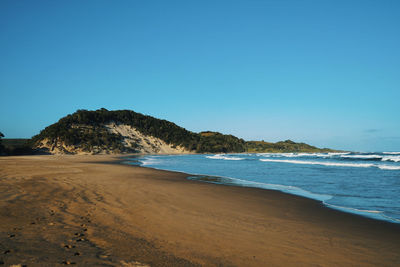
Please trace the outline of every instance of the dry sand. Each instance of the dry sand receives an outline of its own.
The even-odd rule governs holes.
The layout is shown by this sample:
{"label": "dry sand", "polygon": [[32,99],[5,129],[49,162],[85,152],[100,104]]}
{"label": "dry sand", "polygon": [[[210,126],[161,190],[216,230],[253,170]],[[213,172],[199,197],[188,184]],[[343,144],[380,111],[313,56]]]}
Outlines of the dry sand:
{"label": "dry sand", "polygon": [[111,156],[32,156],[28,157],[0,157],[0,265],[56,266],[74,263],[79,266],[169,266],[382,266],[400,266],[400,225],[377,221],[329,209],[315,201],[274,191],[209,184],[186,180],[186,174],[106,163],[119,160]]}

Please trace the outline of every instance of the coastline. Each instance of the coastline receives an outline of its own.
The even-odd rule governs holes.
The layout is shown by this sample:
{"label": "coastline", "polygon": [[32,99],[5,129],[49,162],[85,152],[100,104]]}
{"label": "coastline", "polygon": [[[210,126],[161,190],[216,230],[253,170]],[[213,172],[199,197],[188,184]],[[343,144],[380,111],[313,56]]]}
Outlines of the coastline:
{"label": "coastline", "polygon": [[[50,156],[0,157],[1,199],[1,210],[0,219],[6,223],[0,226],[2,255],[0,259],[7,264],[24,264],[35,266],[32,259],[56,266],[68,261],[82,264],[123,266],[136,261],[154,266],[183,266],[200,265],[213,266],[226,265],[241,266],[334,265],[395,266],[400,260],[400,225],[343,212],[327,207],[318,201],[273,190],[212,184],[187,179],[188,174],[120,164],[124,156],[106,155],[102,156]],[[32,249],[37,246],[44,249]]]}
{"label": "coastline", "polygon": [[[336,195],[329,192],[317,193],[308,189],[304,189],[301,185],[290,185],[277,183],[276,181],[268,183],[247,178],[238,178],[237,174],[229,176],[210,171],[212,167],[205,169],[201,171],[192,169],[193,170],[180,170],[178,165],[171,165],[175,167],[169,167],[166,165],[163,167],[155,166],[148,157],[157,156],[165,156],[167,155],[149,154],[142,154],[122,157],[128,159],[125,161],[121,161],[121,163],[125,164],[150,168],[187,174],[188,175],[187,179],[195,180],[208,183],[219,184],[242,187],[255,188],[278,191],[288,194],[308,198],[320,202],[326,207],[343,212],[365,217],[397,224],[400,224],[400,219],[386,215],[384,210],[380,210],[371,208],[357,207],[345,206],[347,205],[328,203]],[[211,153],[213,154],[194,154],[197,155],[204,155],[208,158],[217,158],[217,154]],[[221,155],[233,156],[250,153],[226,153]],[[175,154],[171,154],[168,156],[176,156]],[[235,160],[244,160],[242,158]],[[330,163],[326,163],[328,167]],[[374,157],[378,157],[376,154]]]}

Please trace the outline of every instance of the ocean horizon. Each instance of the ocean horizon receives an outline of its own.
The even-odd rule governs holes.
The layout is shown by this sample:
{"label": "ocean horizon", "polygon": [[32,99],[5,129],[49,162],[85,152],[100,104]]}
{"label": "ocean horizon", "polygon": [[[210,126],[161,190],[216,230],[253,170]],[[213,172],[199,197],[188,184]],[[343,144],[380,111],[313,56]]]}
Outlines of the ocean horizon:
{"label": "ocean horizon", "polygon": [[400,193],[400,152],[343,152],[339,153],[244,153],[222,154],[159,155],[149,155],[129,157],[125,163],[165,170],[183,172],[193,175],[189,179],[212,183],[236,186],[252,187],[275,190],[320,201],[327,207],[375,219],[396,223],[400,223],[400,201],[398,197]]}

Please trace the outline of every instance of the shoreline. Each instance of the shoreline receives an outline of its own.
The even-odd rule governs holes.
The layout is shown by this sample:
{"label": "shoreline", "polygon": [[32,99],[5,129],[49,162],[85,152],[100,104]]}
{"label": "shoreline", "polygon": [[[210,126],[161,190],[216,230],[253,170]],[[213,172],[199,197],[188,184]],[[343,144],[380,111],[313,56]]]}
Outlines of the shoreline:
{"label": "shoreline", "polygon": [[[396,224],[400,224],[400,220],[386,216],[382,215],[373,215],[375,214],[379,214],[384,211],[374,211],[364,210],[343,206],[326,203],[326,200],[316,199],[318,198],[309,197],[305,195],[287,192],[283,190],[258,186],[242,185],[238,183],[233,182],[229,184],[228,183],[220,182],[204,181],[200,179],[190,179],[190,177],[204,177],[217,178],[231,180],[237,180],[250,183],[258,183],[254,182],[231,177],[214,175],[202,174],[197,174],[187,173],[183,171],[175,170],[171,170],[153,167],[144,166],[139,164],[133,164],[125,163],[124,164],[125,160],[119,160],[118,164],[134,166],[151,169],[165,171],[180,173],[187,175],[186,179],[191,180],[207,183],[219,185],[233,186],[247,188],[257,188],[259,189],[277,191],[285,194],[297,196],[312,200],[319,202],[323,206],[330,209],[358,216],[369,219],[391,223]],[[159,154],[139,154],[141,155],[120,156],[121,159],[125,158],[136,157],[152,156],[156,156]],[[298,189],[306,192],[310,195],[319,195],[317,194],[298,187]],[[277,184],[277,186],[281,186],[286,187],[286,185]],[[231,154],[243,154],[241,153],[228,153]],[[214,155],[212,154],[204,154],[207,155]],[[163,154],[164,156],[167,154]]]}
{"label": "shoreline", "polygon": [[66,261],[84,265],[113,266],[129,266],[122,264],[136,262],[156,266],[238,266],[337,265],[394,266],[400,261],[400,225],[331,209],[318,201],[273,190],[212,184],[187,179],[187,174],[129,165],[120,163],[125,155],[107,155],[103,156],[37,156],[0,158],[0,208],[0,219],[5,222],[0,227],[1,260],[7,264],[26,264],[30,266],[41,266],[34,263],[42,262],[54,266],[64,266]]}

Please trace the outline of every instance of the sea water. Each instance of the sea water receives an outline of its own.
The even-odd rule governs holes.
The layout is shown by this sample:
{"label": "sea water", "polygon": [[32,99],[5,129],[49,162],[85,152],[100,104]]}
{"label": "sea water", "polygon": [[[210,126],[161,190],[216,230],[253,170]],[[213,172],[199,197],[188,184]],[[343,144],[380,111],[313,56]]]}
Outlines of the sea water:
{"label": "sea water", "polygon": [[400,152],[383,152],[381,153],[262,153],[240,154],[223,154],[165,155],[153,155],[129,158],[127,163],[160,169],[184,172],[196,175],[188,178],[207,182],[241,186],[254,187],[277,190],[318,200],[332,208],[390,222],[400,223]]}

